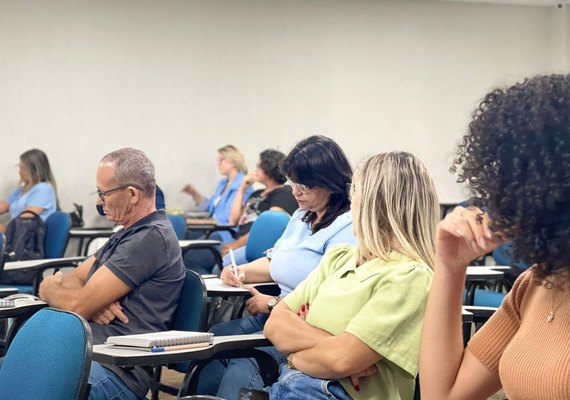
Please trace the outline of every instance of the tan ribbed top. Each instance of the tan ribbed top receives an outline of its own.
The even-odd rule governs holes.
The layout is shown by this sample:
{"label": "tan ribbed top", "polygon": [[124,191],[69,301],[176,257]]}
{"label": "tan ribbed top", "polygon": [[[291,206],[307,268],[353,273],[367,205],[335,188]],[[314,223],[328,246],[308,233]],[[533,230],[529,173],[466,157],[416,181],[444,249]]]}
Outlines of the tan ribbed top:
{"label": "tan ribbed top", "polygon": [[[521,275],[499,309],[492,317],[475,335],[469,343],[468,348],[491,372],[498,372],[505,392],[510,400],[557,400],[570,399],[570,293],[568,288],[550,288],[534,283],[532,269]],[[554,320],[547,322],[548,313],[554,309]]]}

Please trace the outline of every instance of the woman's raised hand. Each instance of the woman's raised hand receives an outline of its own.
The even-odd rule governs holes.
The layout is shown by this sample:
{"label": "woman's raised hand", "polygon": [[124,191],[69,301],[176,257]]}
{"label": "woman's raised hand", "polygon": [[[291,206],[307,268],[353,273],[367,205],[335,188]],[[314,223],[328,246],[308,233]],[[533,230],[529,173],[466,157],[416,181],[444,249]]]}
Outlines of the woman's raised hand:
{"label": "woman's raised hand", "polygon": [[195,188],[190,184],[188,183],[182,188],[182,192],[186,193],[192,196],[194,196],[197,192]]}
{"label": "woman's raised hand", "polygon": [[255,172],[251,172],[245,176],[241,184],[247,187],[251,186],[253,184],[258,181],[258,180],[257,176]]}
{"label": "woman's raised hand", "polygon": [[497,244],[489,228],[490,220],[487,213],[478,208],[472,207],[467,208],[461,207],[456,207],[453,211],[446,216],[438,225],[436,236],[436,265],[451,268],[466,268],[471,261],[491,251]]}

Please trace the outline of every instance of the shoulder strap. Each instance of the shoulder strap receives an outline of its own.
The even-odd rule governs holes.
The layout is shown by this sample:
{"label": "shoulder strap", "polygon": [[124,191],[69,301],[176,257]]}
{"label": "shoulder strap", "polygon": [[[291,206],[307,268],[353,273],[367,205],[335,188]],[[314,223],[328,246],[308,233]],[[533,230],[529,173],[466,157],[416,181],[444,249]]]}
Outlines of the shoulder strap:
{"label": "shoulder strap", "polygon": [[25,214],[31,214],[36,217],[39,218],[41,218],[40,215],[39,216],[36,212],[29,210],[25,210],[16,217],[18,218]]}

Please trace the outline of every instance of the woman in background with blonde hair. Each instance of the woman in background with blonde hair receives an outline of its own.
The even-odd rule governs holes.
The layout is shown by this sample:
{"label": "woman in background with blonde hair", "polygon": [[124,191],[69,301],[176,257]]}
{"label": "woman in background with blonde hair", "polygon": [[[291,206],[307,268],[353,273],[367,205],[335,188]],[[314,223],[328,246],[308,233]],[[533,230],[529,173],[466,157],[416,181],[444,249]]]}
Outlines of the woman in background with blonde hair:
{"label": "woman in background with blonde hair", "polygon": [[[183,188],[182,191],[192,196],[197,208],[208,213],[213,219],[215,223],[223,225],[228,225],[232,204],[235,197],[247,171],[247,168],[244,156],[238,148],[232,145],[227,145],[218,149],[218,153],[217,164],[219,172],[223,176],[218,183],[212,196],[208,198],[204,196],[190,184],[186,184]],[[208,250],[196,250],[191,252],[187,252],[185,256],[185,265],[199,273],[211,273],[215,263],[211,254]],[[233,238],[229,231],[217,231],[209,238],[219,240],[224,244],[231,242]],[[251,187],[245,191],[244,198],[247,199],[252,191]],[[206,222],[203,220],[195,221],[200,224]]]}
{"label": "woman in background with blonde hair", "polygon": [[[14,219],[24,211],[30,211],[38,215],[45,221],[49,215],[58,209],[57,188],[47,156],[43,151],[36,149],[31,149],[21,154],[18,166],[20,181],[20,185],[4,200],[0,201],[0,215],[10,211],[10,219]],[[6,226],[0,223],[0,232],[6,232]],[[34,214],[24,214],[21,218],[31,218]]]}

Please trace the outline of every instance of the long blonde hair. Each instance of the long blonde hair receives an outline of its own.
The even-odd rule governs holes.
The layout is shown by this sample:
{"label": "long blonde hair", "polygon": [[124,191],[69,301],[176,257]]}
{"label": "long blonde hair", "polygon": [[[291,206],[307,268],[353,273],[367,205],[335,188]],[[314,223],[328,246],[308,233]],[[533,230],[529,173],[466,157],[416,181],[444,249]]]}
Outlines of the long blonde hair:
{"label": "long blonde hair", "polygon": [[[435,251],[435,234],[440,212],[437,194],[432,178],[424,164],[415,156],[406,152],[389,152],[374,155],[362,162],[354,176],[351,192],[360,194],[359,208],[356,213],[355,230],[358,239],[357,254],[359,264],[373,258],[387,259],[391,251],[396,250],[412,259],[421,260],[432,268]],[[394,249],[394,243],[398,243],[400,247]]]}
{"label": "long blonde hair", "polygon": [[242,174],[247,174],[247,167],[244,156],[238,148],[232,145],[227,145],[218,149],[218,152],[221,154],[223,158],[230,162],[238,171],[244,173]]}
{"label": "long blonde hair", "polygon": [[57,185],[51,170],[50,164],[47,156],[44,152],[38,149],[30,149],[20,155],[20,161],[29,178],[30,182],[26,184],[24,191],[28,191],[35,185],[41,182],[47,182],[51,184],[55,195],[57,209],[59,209],[59,201],[57,191]]}

